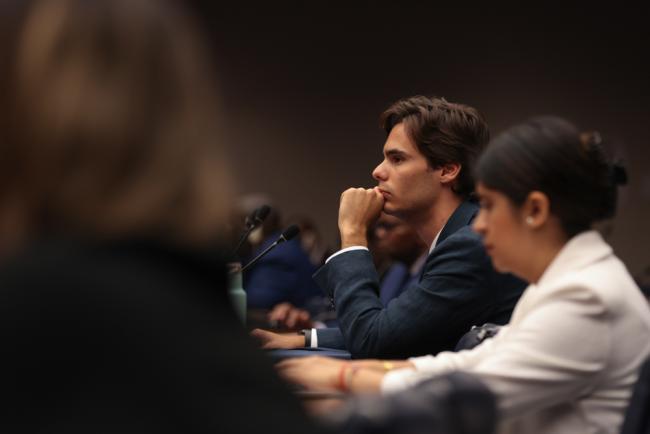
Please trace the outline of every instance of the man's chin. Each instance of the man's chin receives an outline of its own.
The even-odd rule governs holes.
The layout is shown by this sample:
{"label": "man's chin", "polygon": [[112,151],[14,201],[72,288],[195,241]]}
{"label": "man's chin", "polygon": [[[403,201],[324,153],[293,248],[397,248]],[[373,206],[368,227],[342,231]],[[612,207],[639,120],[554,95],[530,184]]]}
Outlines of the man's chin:
{"label": "man's chin", "polygon": [[402,214],[399,209],[396,209],[386,202],[382,210],[385,214],[400,218],[402,217]]}

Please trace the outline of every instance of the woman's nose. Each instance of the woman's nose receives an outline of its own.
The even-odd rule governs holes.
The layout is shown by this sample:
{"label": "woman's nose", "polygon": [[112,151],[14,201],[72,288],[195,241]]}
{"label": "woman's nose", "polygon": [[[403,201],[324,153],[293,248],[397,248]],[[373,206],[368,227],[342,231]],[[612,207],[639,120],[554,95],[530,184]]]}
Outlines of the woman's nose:
{"label": "woman's nose", "polygon": [[484,235],[486,230],[485,214],[483,210],[479,210],[478,214],[474,220],[472,226],[473,230],[481,235]]}

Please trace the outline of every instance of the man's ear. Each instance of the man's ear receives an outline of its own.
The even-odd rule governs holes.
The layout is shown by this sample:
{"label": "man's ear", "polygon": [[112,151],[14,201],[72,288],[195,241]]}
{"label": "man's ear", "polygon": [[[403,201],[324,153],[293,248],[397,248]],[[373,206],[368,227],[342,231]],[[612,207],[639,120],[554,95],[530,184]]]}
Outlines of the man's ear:
{"label": "man's ear", "polygon": [[547,195],[539,191],[531,191],[528,195],[524,203],[521,207],[521,215],[526,226],[533,229],[536,229],[544,225],[550,219],[550,202]]}
{"label": "man's ear", "polygon": [[462,168],[461,164],[457,163],[448,163],[443,165],[439,168],[441,171],[440,178],[440,183],[445,184],[453,183],[458,177]]}

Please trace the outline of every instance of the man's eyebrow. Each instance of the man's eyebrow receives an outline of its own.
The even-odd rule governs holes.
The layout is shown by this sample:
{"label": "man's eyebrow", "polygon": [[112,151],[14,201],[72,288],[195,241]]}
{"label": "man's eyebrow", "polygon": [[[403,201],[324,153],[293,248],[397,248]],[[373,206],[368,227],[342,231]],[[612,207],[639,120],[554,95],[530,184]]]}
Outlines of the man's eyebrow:
{"label": "man's eyebrow", "polygon": [[401,150],[397,149],[389,149],[385,151],[385,155],[388,156],[406,156],[409,155],[405,152]]}

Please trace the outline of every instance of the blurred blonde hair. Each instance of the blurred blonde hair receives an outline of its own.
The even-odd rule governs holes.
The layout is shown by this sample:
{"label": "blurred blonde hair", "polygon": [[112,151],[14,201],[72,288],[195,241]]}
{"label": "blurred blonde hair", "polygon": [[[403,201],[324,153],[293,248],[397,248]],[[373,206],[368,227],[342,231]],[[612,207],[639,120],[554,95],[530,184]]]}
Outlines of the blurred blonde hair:
{"label": "blurred blonde hair", "polygon": [[63,232],[93,237],[152,236],[190,243],[204,241],[218,234],[228,211],[230,183],[219,142],[218,115],[212,66],[197,25],[177,2],[146,0],[41,0],[32,3],[17,28],[18,41],[9,49],[2,93],[0,107],[0,242],[5,246],[20,243],[31,237]]}

